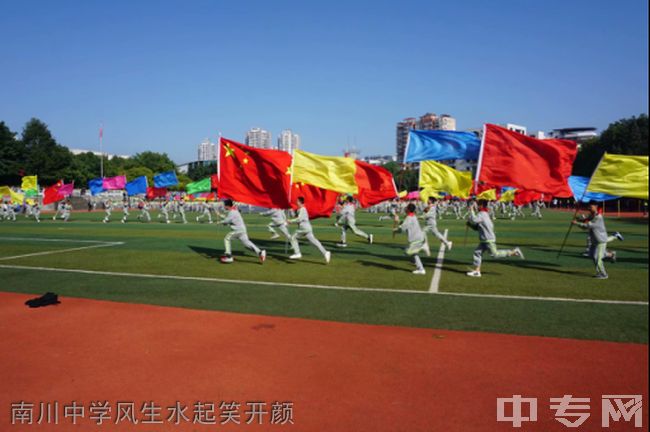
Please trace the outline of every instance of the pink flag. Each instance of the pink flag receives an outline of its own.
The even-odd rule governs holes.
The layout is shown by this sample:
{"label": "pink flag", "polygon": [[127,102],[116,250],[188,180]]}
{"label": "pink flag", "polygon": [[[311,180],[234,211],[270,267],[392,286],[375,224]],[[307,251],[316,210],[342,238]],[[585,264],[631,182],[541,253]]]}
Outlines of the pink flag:
{"label": "pink flag", "polygon": [[126,177],[123,175],[117,176],[103,179],[103,186],[104,190],[117,190],[124,189],[126,184]]}
{"label": "pink flag", "polygon": [[63,184],[58,190],[58,194],[64,197],[67,197],[71,195],[73,191],[74,187],[74,182],[67,184]]}

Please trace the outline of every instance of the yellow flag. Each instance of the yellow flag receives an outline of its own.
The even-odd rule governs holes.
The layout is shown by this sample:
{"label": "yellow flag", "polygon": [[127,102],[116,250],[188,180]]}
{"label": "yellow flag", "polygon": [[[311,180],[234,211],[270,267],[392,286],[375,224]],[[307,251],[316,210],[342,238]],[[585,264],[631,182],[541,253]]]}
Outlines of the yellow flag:
{"label": "yellow flag", "polygon": [[592,176],[586,191],[606,193],[612,195],[631,198],[648,199],[648,182],[649,178],[648,161],[648,156],[635,156],[608,154],[606,153]]}
{"label": "yellow flag", "polygon": [[7,186],[0,186],[0,199],[4,199],[4,197],[9,196],[11,200],[14,204],[23,204],[24,196],[24,195],[13,191],[12,189]]}
{"label": "yellow flag", "polygon": [[35,175],[33,176],[23,176],[22,179],[21,189],[25,191],[30,190],[34,190],[38,188],[37,180],[37,176]]}
{"label": "yellow flag", "polygon": [[496,189],[490,189],[482,192],[478,195],[475,197],[478,199],[491,200],[495,200],[497,199],[496,194]]}
{"label": "yellow flag", "polygon": [[500,202],[510,202],[514,201],[516,189],[511,189],[504,192],[502,193],[499,199]]}
{"label": "yellow flag", "polygon": [[428,202],[429,197],[433,197],[439,199],[443,197],[442,195],[432,188],[425,188],[420,191],[420,199],[425,202]]}
{"label": "yellow flag", "polygon": [[426,188],[437,191],[443,191],[460,198],[469,198],[472,185],[472,177],[471,172],[464,172],[458,171],[444,164],[433,161],[421,161],[420,168],[419,187]]}
{"label": "yellow flag", "polygon": [[338,157],[322,156],[298,150],[294,151],[292,167],[292,183],[304,183],[326,189],[342,193],[358,194],[358,187],[355,180],[356,166],[354,159],[345,157]]}

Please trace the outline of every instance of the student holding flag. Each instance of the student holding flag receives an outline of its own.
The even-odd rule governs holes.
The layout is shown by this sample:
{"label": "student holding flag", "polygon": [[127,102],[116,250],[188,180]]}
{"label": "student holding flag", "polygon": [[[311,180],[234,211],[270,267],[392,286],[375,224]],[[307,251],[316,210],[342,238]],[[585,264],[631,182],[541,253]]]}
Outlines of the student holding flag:
{"label": "student holding flag", "polygon": [[125,198],[123,201],[122,208],[123,206],[123,217],[121,221],[121,223],[126,223],[127,220],[129,215],[130,215],[129,210],[130,204],[128,198]]}
{"label": "student holding flag", "polygon": [[371,244],[373,243],[373,235],[365,233],[356,226],[354,200],[352,196],[348,196],[342,207],[340,214],[336,223],[336,226],[341,226],[341,241],[336,245],[339,247],[347,247],[346,236],[346,232],[349,228],[356,235],[364,239]]}
{"label": "student holding flag", "polygon": [[408,248],[405,251],[406,255],[413,257],[416,268],[412,273],[418,275],[425,275],[426,272],[419,256],[419,252],[425,252],[427,256],[430,256],[430,250],[424,233],[422,230],[415,214],[416,208],[415,204],[411,203],[406,206],[407,215],[402,224],[397,227],[392,231],[397,232],[406,232],[409,244]]}
{"label": "student holding flag", "polygon": [[150,204],[145,200],[141,200],[138,205],[139,209],[140,209],[140,213],[138,216],[138,220],[142,221],[143,219],[147,222],[151,222],[151,218],[149,210],[150,210]]}
{"label": "student holding flag", "polygon": [[260,250],[255,244],[251,242],[248,236],[246,227],[242,217],[238,209],[233,205],[233,201],[227,198],[224,202],[225,209],[228,213],[226,217],[221,221],[221,224],[230,226],[231,231],[224,236],[225,255],[220,258],[221,263],[232,263],[234,260],[232,256],[231,241],[233,239],[239,239],[245,247],[255,252],[257,255],[261,263],[263,264],[266,258],[266,250]]}
{"label": "student holding flag", "polygon": [[467,272],[467,276],[474,277],[481,277],[481,272],[482,256],[485,251],[489,251],[490,255],[494,258],[502,258],[506,257],[517,256],[524,260],[524,255],[519,247],[509,250],[497,249],[496,242],[496,237],[493,223],[489,215],[486,200],[479,200],[479,212],[476,213],[474,205],[470,205],[470,213],[467,224],[470,228],[478,231],[479,237],[479,244],[474,251],[473,258],[474,270]]}
{"label": "student holding flag", "polygon": [[290,242],[295,253],[288,258],[294,260],[301,259],[302,257],[298,241],[300,238],[304,237],[322,253],[327,264],[329,264],[331,257],[331,252],[326,250],[318,239],[313,235],[313,231],[309,219],[309,215],[305,205],[305,198],[301,196],[297,198],[298,213],[296,218],[288,220],[289,223],[298,223],[298,228],[291,237]]}
{"label": "student holding flag", "polygon": [[607,279],[608,275],[604,266],[603,259],[606,257],[615,260],[615,252],[607,252],[607,243],[622,236],[618,233],[613,236],[608,236],[601,209],[596,202],[590,202],[589,206],[590,220],[580,222],[577,217],[571,222],[583,229],[588,230],[589,234],[591,248],[590,253],[596,267],[595,279]]}
{"label": "student holding flag", "polygon": [[284,210],[280,209],[270,209],[266,211],[261,213],[262,216],[271,216],[271,222],[267,225],[268,229],[272,234],[271,239],[276,239],[280,237],[276,230],[277,229],[290,241],[291,235],[287,227],[287,219]]}
{"label": "student holding flag", "polygon": [[424,214],[425,226],[424,231],[426,239],[426,233],[431,233],[444,244],[447,250],[452,250],[453,243],[443,236],[439,231],[437,227],[438,210],[437,205],[437,199],[434,197],[428,197],[428,205],[426,209],[426,213]]}
{"label": "student holding flag", "polygon": [[104,219],[103,218],[103,223],[109,223],[112,212],[113,204],[112,200],[109,198],[104,201],[105,213],[106,213]]}

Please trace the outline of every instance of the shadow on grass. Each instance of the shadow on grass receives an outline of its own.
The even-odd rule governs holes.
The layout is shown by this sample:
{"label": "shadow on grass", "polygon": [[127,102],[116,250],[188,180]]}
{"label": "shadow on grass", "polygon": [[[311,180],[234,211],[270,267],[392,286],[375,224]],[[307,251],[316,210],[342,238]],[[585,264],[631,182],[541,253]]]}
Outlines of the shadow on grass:
{"label": "shadow on grass", "polygon": [[204,258],[209,259],[216,259],[220,257],[223,253],[223,251],[219,249],[208,248],[197,246],[191,246],[190,244],[189,248]]}

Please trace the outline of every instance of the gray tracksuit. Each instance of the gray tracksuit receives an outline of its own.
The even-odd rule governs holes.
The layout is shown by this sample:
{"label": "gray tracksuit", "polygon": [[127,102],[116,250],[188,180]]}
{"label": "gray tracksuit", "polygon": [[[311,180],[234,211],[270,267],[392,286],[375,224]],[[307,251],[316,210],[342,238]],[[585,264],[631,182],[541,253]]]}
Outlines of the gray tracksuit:
{"label": "gray tracksuit", "polygon": [[506,249],[497,249],[496,244],[496,237],[493,223],[487,211],[479,211],[477,215],[472,208],[468,220],[468,225],[479,232],[479,244],[473,254],[473,265],[478,268],[481,265],[483,252],[488,251],[493,258],[502,258],[513,255],[514,251]]}
{"label": "gray tracksuit", "polygon": [[355,208],[354,204],[350,203],[346,203],[343,207],[337,220],[337,224],[341,226],[341,243],[346,245],[346,233],[347,229],[351,229],[354,234],[367,240],[369,239],[369,235],[361,230],[356,226],[355,213]]}
{"label": "gray tracksuit", "polygon": [[259,255],[261,251],[255,244],[251,242],[247,234],[247,230],[245,224],[241,215],[237,208],[233,207],[228,213],[226,217],[221,222],[222,224],[230,226],[231,231],[225,235],[224,239],[225,251],[226,255],[232,255],[231,242],[232,239],[239,239],[245,247],[253,251]]}
{"label": "gray tracksuit", "polygon": [[289,221],[291,222],[298,223],[298,228],[291,237],[290,241],[295,254],[300,255],[301,253],[298,240],[303,237],[304,237],[313,245],[325,256],[327,252],[318,239],[314,236],[307,209],[303,207],[298,210],[297,217]]}
{"label": "gray tracksuit", "polygon": [[415,214],[408,214],[402,223],[397,229],[398,232],[406,232],[409,245],[405,251],[406,255],[413,257],[417,270],[423,270],[424,268],[421,260],[418,254],[422,251],[424,251],[429,255],[428,247],[425,234],[422,230]]}
{"label": "gray tracksuit", "polygon": [[292,238],[287,226],[287,219],[284,210],[280,209],[270,209],[260,214],[263,216],[271,216],[271,222],[267,226],[269,231],[275,235],[277,235],[276,228],[288,239]]}
{"label": "gray tracksuit", "polygon": [[589,231],[589,239],[590,249],[589,253],[593,260],[596,267],[597,275],[608,276],[604,265],[603,258],[605,257],[606,253],[607,242],[615,238],[608,236],[603,215],[601,214],[596,214],[591,220],[582,223],[578,223],[578,226]]}

